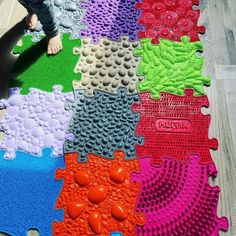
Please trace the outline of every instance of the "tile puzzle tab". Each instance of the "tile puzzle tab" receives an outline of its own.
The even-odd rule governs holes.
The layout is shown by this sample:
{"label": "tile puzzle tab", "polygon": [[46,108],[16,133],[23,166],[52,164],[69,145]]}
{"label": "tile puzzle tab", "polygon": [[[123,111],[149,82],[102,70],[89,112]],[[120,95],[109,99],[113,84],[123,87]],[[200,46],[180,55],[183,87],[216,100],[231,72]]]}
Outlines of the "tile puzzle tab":
{"label": "tile puzzle tab", "polygon": [[138,83],[138,90],[152,93],[152,98],[159,98],[161,92],[166,92],[178,95],[184,95],[184,90],[187,88],[193,88],[195,92],[194,95],[198,96],[206,94],[202,86],[210,86],[210,78],[202,76],[203,64],[204,58],[196,56],[196,52],[202,52],[203,48],[201,42],[197,42],[191,43],[188,36],[181,38],[181,42],[174,42],[160,38],[160,44],[156,45],[151,44],[150,38],[141,40],[142,47],[134,50],[135,55],[141,57],[141,62],[138,69],[138,75],[143,75],[145,78],[144,82]]}
{"label": "tile puzzle tab", "polygon": [[149,93],[140,93],[141,100],[140,104],[133,104],[133,112],[140,112],[140,118],[136,132],[136,136],[144,136],[144,146],[137,145],[136,149],[138,157],[151,157],[153,161],[153,165],[160,165],[163,158],[169,158],[180,161],[187,162],[190,154],[199,154],[201,163],[209,163],[213,162],[210,152],[210,149],[217,149],[218,145],[218,141],[215,139],[208,139],[208,133],[210,122],[210,115],[203,115],[201,111],[202,107],[209,107],[209,102],[207,96],[195,97],[193,95],[193,90],[187,89],[185,92],[185,96],[179,96],[166,93],[161,93],[160,99],[151,99]]}
{"label": "tile puzzle tab", "polygon": [[199,163],[199,156],[195,155],[190,155],[188,164],[172,160],[164,159],[162,167],[152,167],[150,158],[141,158],[140,161],[141,172],[138,174],[133,174],[131,179],[141,184],[141,189],[136,207],[138,212],[145,212],[146,221],[144,226],[137,226],[137,235],[141,236],[160,235],[194,235],[198,236],[207,235],[215,236],[219,235],[219,230],[227,231],[229,225],[226,217],[218,218],[217,213],[217,207],[220,191],[218,186],[213,187],[208,184],[208,176],[216,176],[217,172],[214,163],[203,165]]}
{"label": "tile puzzle tab", "polygon": [[62,156],[55,158],[51,158],[51,149],[44,149],[40,157],[27,154],[27,153],[17,150],[15,160],[7,160],[3,158],[4,154],[4,150],[0,150],[0,193],[1,191],[0,206],[1,209],[0,214],[0,231],[14,236],[27,235],[27,231],[31,229],[37,229],[41,235],[52,235],[52,227],[53,221],[61,221],[63,218],[63,211],[55,211],[55,203],[61,190],[63,182],[54,179],[54,173],[57,168],[64,168],[64,161]]}
{"label": "tile puzzle tab", "polygon": [[41,149],[44,147],[51,147],[53,150],[53,156],[63,155],[63,145],[66,135],[66,130],[72,114],[64,109],[66,99],[73,99],[73,93],[62,93],[60,86],[54,86],[54,92],[50,93],[35,89],[31,89],[29,95],[23,95],[19,94],[19,89],[14,90],[9,98],[0,100],[0,108],[5,108],[6,110],[2,119],[0,119],[0,131],[4,131],[4,136],[0,143],[0,148],[6,150],[5,157],[11,159],[15,157],[15,152],[17,149],[22,150],[35,155],[41,155]]}
{"label": "tile puzzle tab", "polygon": [[136,73],[140,60],[138,57],[134,57],[133,50],[139,46],[139,42],[129,42],[127,37],[122,37],[121,42],[116,42],[105,39],[100,39],[99,44],[93,44],[90,39],[83,39],[81,48],[76,48],[74,53],[81,55],[75,69],[75,72],[82,73],[82,77],[81,81],[74,82],[74,89],[85,89],[85,94],[88,96],[92,96],[95,89],[111,93],[117,93],[118,88],[123,87],[127,87],[127,94],[137,93],[136,86],[137,82],[143,81],[143,77],[137,75]]}
{"label": "tile puzzle tab", "polygon": [[138,23],[138,19],[141,11],[135,8],[135,4],[139,2],[139,0],[122,0],[118,1],[114,0],[104,0],[98,1],[94,0],[90,0],[86,3],[81,3],[82,8],[86,9],[86,13],[83,19],[83,23],[87,26],[87,30],[82,30],[81,35],[87,37],[91,37],[94,42],[98,42],[101,37],[106,37],[106,38],[118,41],[120,40],[122,36],[128,36],[131,41],[138,40],[137,32],[142,28]]}
{"label": "tile puzzle tab", "polygon": [[75,152],[80,153],[79,161],[84,162],[87,160],[87,153],[93,153],[112,159],[113,157],[113,152],[117,149],[121,149],[126,151],[126,155],[125,159],[132,159],[136,158],[135,145],[143,143],[143,139],[136,136],[136,127],[139,120],[139,114],[131,112],[132,104],[139,102],[139,95],[126,95],[126,89],[123,88],[118,90],[118,94],[111,94],[96,90],[93,97],[86,97],[84,94],[84,90],[75,90],[75,100],[67,103],[65,108],[73,111],[73,116],[69,124],[68,132],[71,136],[65,141],[64,148],[64,153],[70,153]]}
{"label": "tile puzzle tab", "polygon": [[56,205],[57,209],[63,208],[65,212],[65,219],[61,222],[55,222],[53,225],[53,232],[55,236],[60,235],[66,236],[91,235],[108,235],[113,231],[124,232],[125,235],[130,236],[135,235],[135,225],[144,225],[144,213],[135,213],[135,205],[139,190],[139,184],[135,184],[130,181],[131,172],[139,170],[138,160],[124,160],[125,156],[124,152],[119,150],[114,152],[114,159],[110,160],[93,154],[88,154],[88,162],[84,163],[78,163],[78,154],[65,154],[66,168],[57,170],[56,175],[56,179],[64,179],[64,185],[61,193]]}
{"label": "tile puzzle tab", "polygon": [[159,39],[163,38],[175,41],[181,41],[181,36],[189,36],[191,41],[191,42],[200,41],[198,33],[202,34],[205,33],[205,26],[198,26],[198,22],[200,14],[200,10],[194,10],[193,6],[199,5],[199,0],[143,0],[142,3],[137,3],[136,8],[141,10],[142,12],[139,19],[139,23],[145,27],[145,31],[139,31],[139,38],[151,38],[153,43],[159,43]]}
{"label": "tile puzzle tab", "polygon": [[31,41],[31,36],[23,36],[23,46],[15,46],[13,53],[16,54],[20,54],[16,61],[14,67],[14,71],[17,75],[17,79],[11,80],[10,87],[17,87],[21,88],[21,94],[26,95],[28,94],[30,88],[35,88],[50,92],[53,91],[53,85],[61,85],[63,88],[62,92],[69,92],[73,91],[72,82],[74,80],[80,80],[80,74],[75,74],[73,71],[78,60],[79,55],[74,55],[73,50],[74,46],[79,47],[81,43],[80,39],[73,40],[69,39],[69,34],[64,34],[62,37],[63,49],[58,55],[54,56],[49,56],[46,54],[47,42],[46,38],[40,39],[42,40],[36,43]]}

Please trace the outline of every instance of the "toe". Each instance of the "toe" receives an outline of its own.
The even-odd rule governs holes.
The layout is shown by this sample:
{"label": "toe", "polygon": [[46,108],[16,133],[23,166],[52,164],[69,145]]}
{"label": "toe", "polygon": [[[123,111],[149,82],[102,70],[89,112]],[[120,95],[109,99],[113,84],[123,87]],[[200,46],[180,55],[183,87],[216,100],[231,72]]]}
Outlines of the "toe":
{"label": "toe", "polygon": [[52,50],[54,55],[55,54],[57,53],[57,48],[55,46]]}
{"label": "toe", "polygon": [[52,53],[53,53],[51,48],[47,48],[49,49],[47,51],[48,55],[52,55]]}
{"label": "toe", "polygon": [[58,46],[54,48],[54,52],[55,54],[59,52],[60,51],[60,47]]}

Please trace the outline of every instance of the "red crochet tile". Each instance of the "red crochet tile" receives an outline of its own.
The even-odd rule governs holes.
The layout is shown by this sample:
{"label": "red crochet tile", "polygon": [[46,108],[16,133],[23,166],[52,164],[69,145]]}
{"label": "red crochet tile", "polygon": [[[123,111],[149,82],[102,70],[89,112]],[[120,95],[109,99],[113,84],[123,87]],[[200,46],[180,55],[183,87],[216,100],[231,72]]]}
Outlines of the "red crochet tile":
{"label": "red crochet tile", "polygon": [[158,43],[160,38],[164,38],[176,41],[181,41],[181,36],[190,36],[192,42],[199,41],[198,33],[205,33],[205,27],[197,25],[200,13],[200,10],[193,10],[193,5],[199,5],[199,0],[158,0],[160,1],[152,0],[143,0],[142,3],[137,3],[136,6],[137,9],[143,10],[139,19],[139,23],[145,26],[145,32],[139,31],[139,38],[152,38],[152,43]]}
{"label": "red crochet tile", "polygon": [[193,95],[194,91],[188,88],[185,92],[185,96],[179,96],[166,93],[161,93],[160,99],[156,100],[152,100],[149,93],[141,93],[141,104],[133,104],[133,112],[140,112],[141,118],[138,124],[136,135],[144,136],[144,146],[137,145],[136,148],[138,157],[153,157],[153,165],[160,165],[163,158],[169,158],[186,162],[190,154],[196,154],[200,156],[200,163],[211,163],[212,161],[210,149],[216,150],[218,146],[218,141],[215,139],[208,139],[208,132],[210,121],[210,115],[204,115],[200,112],[202,107],[209,107],[209,102],[207,96],[195,97]]}
{"label": "red crochet tile", "polygon": [[199,158],[196,154],[189,157],[189,163],[184,163],[171,160],[163,160],[163,165],[160,167],[151,167],[150,158],[140,158],[141,173],[137,174],[133,174],[131,179],[137,182],[141,183],[141,189],[136,207],[138,212],[145,212],[147,221],[144,226],[137,226],[137,232],[139,236],[167,235],[202,236],[219,236],[219,230],[227,231],[229,225],[226,217],[219,218],[217,215],[217,206],[220,190],[218,186],[213,187],[208,184],[208,176],[216,176],[217,172],[214,164],[199,164]]}
{"label": "red crochet tile", "polygon": [[114,156],[114,160],[109,160],[93,154],[88,154],[88,163],[77,163],[78,154],[74,153],[65,155],[66,166],[66,170],[58,169],[56,173],[56,179],[64,179],[64,186],[56,204],[57,209],[63,208],[65,212],[63,222],[53,222],[53,232],[55,236],[65,236],[108,235],[113,231],[124,232],[126,236],[131,236],[135,235],[135,224],[144,225],[144,213],[136,213],[135,208],[136,199],[138,195],[140,184],[131,182],[130,178],[132,171],[139,171],[138,161],[134,160],[128,161],[124,160],[125,154],[123,151],[115,151]]}

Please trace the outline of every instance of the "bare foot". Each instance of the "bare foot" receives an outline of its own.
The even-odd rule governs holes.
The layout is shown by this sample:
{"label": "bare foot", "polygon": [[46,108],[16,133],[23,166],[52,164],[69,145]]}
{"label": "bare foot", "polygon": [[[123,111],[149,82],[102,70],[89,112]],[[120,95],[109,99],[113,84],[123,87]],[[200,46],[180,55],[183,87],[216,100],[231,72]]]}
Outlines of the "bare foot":
{"label": "bare foot", "polygon": [[28,14],[26,17],[26,23],[30,30],[35,30],[38,18],[36,14]]}
{"label": "bare foot", "polygon": [[63,47],[62,48],[62,43],[61,38],[59,32],[56,36],[49,38],[48,36],[48,47],[47,51],[48,55],[56,54],[60,51],[61,51]]}

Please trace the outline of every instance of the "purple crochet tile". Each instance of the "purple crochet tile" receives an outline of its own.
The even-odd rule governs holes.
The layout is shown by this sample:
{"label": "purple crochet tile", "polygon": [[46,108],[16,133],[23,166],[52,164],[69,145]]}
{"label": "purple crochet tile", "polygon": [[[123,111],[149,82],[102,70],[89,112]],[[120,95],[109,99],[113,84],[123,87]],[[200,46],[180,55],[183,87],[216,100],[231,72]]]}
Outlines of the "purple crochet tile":
{"label": "purple crochet tile", "polygon": [[142,227],[137,225],[137,231],[139,236],[164,235],[172,235],[219,236],[219,230],[228,230],[228,221],[226,217],[217,218],[217,207],[220,190],[218,186],[213,187],[208,184],[208,176],[217,176],[217,171],[214,164],[208,164],[204,165],[199,163],[199,157],[196,155],[191,155],[189,164],[165,159],[161,167],[155,167],[151,166],[151,158],[144,158],[140,159],[141,173],[132,175],[132,180],[142,184],[137,204],[137,212],[146,212],[146,224]]}
{"label": "purple crochet tile", "polygon": [[140,0],[99,0],[101,1],[93,0],[89,0],[91,1],[81,3],[82,8],[86,9],[86,13],[83,22],[87,26],[87,30],[81,30],[81,36],[92,37],[94,42],[98,42],[100,37],[106,37],[112,40],[119,40],[123,36],[127,36],[133,41],[138,39],[137,33],[142,27],[138,23],[139,16],[142,12],[134,7],[136,3],[140,2]]}
{"label": "purple crochet tile", "polygon": [[51,147],[53,150],[53,155],[57,156],[63,154],[63,144],[66,137],[66,130],[72,114],[64,109],[64,104],[67,99],[73,99],[73,93],[61,93],[61,86],[54,86],[54,91],[51,93],[46,92],[36,89],[30,89],[30,93],[27,95],[21,95],[19,90],[12,90],[8,99],[4,99],[0,100],[0,109],[6,108],[3,118],[0,121],[0,131],[4,131],[4,137],[0,144],[0,148],[6,150],[5,158],[10,159],[15,158],[15,150],[23,150],[28,153],[34,155],[40,155],[42,147]]}

